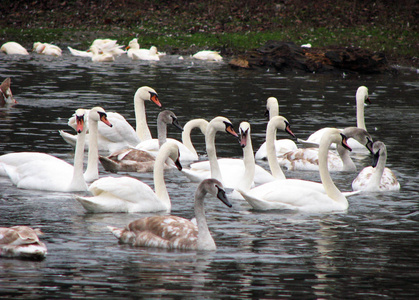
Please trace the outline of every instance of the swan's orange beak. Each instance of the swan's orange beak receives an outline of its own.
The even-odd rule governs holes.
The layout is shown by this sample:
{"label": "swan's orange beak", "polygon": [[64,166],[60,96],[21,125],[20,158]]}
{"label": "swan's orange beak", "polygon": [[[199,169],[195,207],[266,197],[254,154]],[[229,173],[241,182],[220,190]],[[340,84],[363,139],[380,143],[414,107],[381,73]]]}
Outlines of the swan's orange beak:
{"label": "swan's orange beak", "polygon": [[128,46],[124,49],[126,50],[130,49],[130,46]]}
{"label": "swan's orange beak", "polygon": [[286,123],[286,126],[285,131],[289,134],[295,138],[296,137],[294,133],[291,131],[289,123]]}
{"label": "swan's orange beak", "polygon": [[150,100],[154,102],[158,107],[162,107],[162,105],[159,100],[157,94],[153,93],[150,93]]}
{"label": "swan's orange beak", "polygon": [[83,131],[84,123],[84,116],[76,116],[76,129],[77,133],[81,133]]}
{"label": "swan's orange beak", "polygon": [[109,122],[109,120],[107,118],[106,114],[101,114],[100,119],[101,121],[110,127],[114,126]]}
{"label": "swan's orange beak", "polygon": [[225,121],[226,129],[225,128],[226,132],[232,135],[237,138],[239,138],[238,134],[235,131],[232,124],[226,123]]}
{"label": "swan's orange beak", "polygon": [[347,149],[347,150],[352,151],[352,149],[347,143],[347,137],[343,134],[341,132],[342,140],[342,146]]}

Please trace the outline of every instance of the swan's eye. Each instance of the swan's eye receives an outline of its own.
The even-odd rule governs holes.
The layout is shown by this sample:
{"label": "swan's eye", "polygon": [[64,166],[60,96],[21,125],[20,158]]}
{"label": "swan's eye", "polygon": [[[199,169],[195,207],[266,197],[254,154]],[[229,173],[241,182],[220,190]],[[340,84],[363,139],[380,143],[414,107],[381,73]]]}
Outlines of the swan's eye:
{"label": "swan's eye", "polygon": [[98,112],[100,118],[101,120],[104,116],[106,118],[107,117],[106,113],[102,112]]}

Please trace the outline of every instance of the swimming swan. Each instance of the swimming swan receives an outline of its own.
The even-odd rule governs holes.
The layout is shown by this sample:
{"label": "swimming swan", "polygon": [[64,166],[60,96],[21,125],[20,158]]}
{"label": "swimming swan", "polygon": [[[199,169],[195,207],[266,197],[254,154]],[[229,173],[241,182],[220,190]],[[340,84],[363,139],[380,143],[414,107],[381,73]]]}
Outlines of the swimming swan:
{"label": "swimming swan", "polygon": [[349,150],[347,143],[347,138],[338,129],[330,128],[325,133],[321,140],[319,154],[320,165],[319,168],[321,180],[326,194],[313,185],[313,187],[303,184],[289,184],[289,180],[279,180],[256,187],[248,191],[240,191],[245,200],[256,210],[288,209],[309,212],[326,212],[347,210],[348,206],[348,202],[346,198],[333,183],[327,168],[327,155],[329,147],[332,143],[340,143]]}
{"label": "swimming swan", "polygon": [[[134,96],[134,105],[136,124],[136,130],[131,126],[121,114],[114,112],[107,113],[109,121],[114,125],[111,129],[99,123],[98,145],[100,151],[107,151],[109,154],[129,147],[135,147],[139,142],[152,138],[147,123],[145,108],[145,101],[151,101],[160,107],[162,106],[158,98],[157,92],[153,88],[146,86],[138,88]],[[66,142],[74,146],[76,137],[73,135],[60,130],[60,134]],[[69,126],[74,128],[75,124],[75,118],[71,117],[68,122]]]}
{"label": "swimming swan", "polygon": [[164,211],[169,212],[171,209],[171,203],[164,179],[164,169],[165,163],[168,158],[172,159],[179,170],[183,169],[179,162],[179,153],[178,148],[175,143],[167,142],[161,148],[155,162],[153,176],[155,189],[155,193],[150,186],[138,180],[128,176],[120,177],[104,177],[94,182],[90,185],[89,190],[93,195],[93,197],[76,196],[76,200],[79,201],[88,212],[98,213],[111,212],[124,212],[128,213],[135,212],[147,212]]}
{"label": "swimming swan", "polygon": [[223,172],[217,159],[215,145],[215,136],[218,131],[225,132],[230,134],[238,138],[238,136],[234,129],[232,124],[227,118],[219,116],[220,117],[216,117],[209,122],[205,135],[206,150],[208,157],[208,161],[204,161],[198,162],[191,164],[189,169],[183,169],[182,171],[191,181],[198,182],[208,178],[214,178],[222,182],[226,180],[225,186],[230,187],[227,183],[231,178],[226,176],[226,178],[222,177]]}
{"label": "swimming swan", "polygon": [[[18,188],[42,190],[65,192],[86,191],[87,187],[83,174],[83,164],[84,144],[86,132],[85,119],[85,109],[79,109],[76,111],[77,133],[78,131],[74,160],[74,166],[54,156],[45,153],[33,152],[23,152],[11,153],[0,156],[0,175],[8,175],[11,180]],[[91,121],[96,123],[100,120],[109,126],[112,126],[106,118],[106,112],[101,107],[95,107],[89,112]],[[97,167],[97,159],[96,161],[96,169]]]}
{"label": "swimming swan", "polygon": [[14,226],[12,227],[0,227],[0,257],[16,258],[33,259],[39,260],[40,259],[44,259],[47,253],[47,249],[45,244],[39,240],[38,235],[44,234],[38,229],[33,229],[27,226]]}
{"label": "swimming swan", "polygon": [[389,168],[385,167],[387,156],[387,151],[386,147],[384,143],[380,141],[374,142],[372,152],[373,150],[374,157],[372,165],[363,169],[358,175],[352,183],[353,190],[358,190],[370,192],[375,192],[396,191],[400,190],[400,185],[395,175]]}
{"label": "swimming swan", "polygon": [[154,247],[170,249],[200,250],[209,251],[216,250],[216,245],[212,237],[207,224],[204,207],[204,196],[208,193],[216,197],[224,203],[227,207],[232,207],[226,196],[221,182],[215,179],[206,179],[200,183],[195,194],[195,201],[194,208],[197,225],[186,219],[175,216],[155,216],[139,219],[130,223],[124,228],[119,228],[108,226],[111,232],[118,238],[120,242],[140,247]]}
{"label": "swimming swan", "polygon": [[[134,148],[129,148],[115,152],[108,157],[100,156],[99,159],[106,171],[115,172],[121,171],[126,172],[148,172],[153,170],[155,160],[158,150],[151,152],[145,147],[145,149],[141,150]],[[139,145],[152,141],[156,141],[161,146],[166,142],[167,136],[167,124],[171,124],[178,129],[183,130],[179,124],[176,115],[172,112],[168,110],[160,112],[157,119],[158,139],[153,139],[145,141]]]}
{"label": "swimming swan", "polygon": [[[356,95],[356,109],[357,127],[366,130],[364,115],[364,107],[365,103],[371,103],[368,93],[368,88],[364,86],[360,86],[357,90]],[[310,135],[308,139],[304,140],[298,139],[298,141],[305,145],[318,147],[322,134],[329,128],[323,128]],[[348,139],[348,145],[354,150],[360,150],[366,153],[365,146],[361,144],[353,139]],[[336,147],[333,144],[332,147]]]}
{"label": "swimming swan", "polygon": [[[305,170],[314,171],[318,170],[319,164],[318,156],[319,150],[318,148],[302,148],[296,150],[287,152],[278,158],[279,164],[287,168],[287,170]],[[338,154],[329,150],[328,154],[328,168],[330,172],[342,171],[349,172],[356,172],[356,167],[349,154],[349,151],[339,144],[337,147]],[[343,134],[349,139],[352,138],[362,144],[372,153],[372,137],[363,129],[356,127],[348,127],[343,130]]]}
{"label": "swimming swan", "polygon": [[[277,156],[281,156],[281,155],[290,151],[297,150],[298,148],[294,141],[290,139],[279,139],[275,141],[275,147]],[[265,115],[268,115],[270,121],[274,116],[278,116],[279,111],[279,107],[277,98],[273,97],[268,97],[266,105],[266,111]],[[255,157],[256,160],[266,159],[267,157],[266,144],[266,140],[256,152]]]}

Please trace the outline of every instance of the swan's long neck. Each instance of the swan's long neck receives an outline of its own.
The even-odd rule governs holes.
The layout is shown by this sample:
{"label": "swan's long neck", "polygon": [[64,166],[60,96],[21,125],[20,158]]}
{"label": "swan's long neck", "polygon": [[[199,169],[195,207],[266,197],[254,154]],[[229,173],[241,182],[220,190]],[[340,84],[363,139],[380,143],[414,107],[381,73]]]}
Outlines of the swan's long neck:
{"label": "swan's long neck", "polygon": [[201,132],[205,135],[206,130],[208,123],[206,120],[202,119],[195,119],[186,123],[183,129],[184,129],[182,133],[182,142],[188,149],[190,151],[196,155],[197,157],[197,153],[194,146],[193,145],[191,139],[191,130],[197,127],[200,128]]}
{"label": "swan's long neck", "polygon": [[84,129],[81,133],[77,135],[77,139],[76,143],[74,161],[73,175],[72,180],[70,184],[70,190],[87,190],[87,185],[83,175],[83,161],[85,142],[86,130]]}
{"label": "swan's long neck", "polygon": [[99,155],[98,150],[98,122],[89,117],[89,142],[88,159],[87,168],[84,175],[86,181],[90,182],[95,180],[99,178],[98,165],[98,159]]}
{"label": "swan's long neck", "polygon": [[206,193],[203,189],[198,189],[195,195],[194,211],[197,223],[198,230],[198,234],[197,245],[198,250],[215,250],[216,246],[214,241],[209,230],[206,219],[204,205],[204,200]]}
{"label": "swan's long neck", "polygon": [[385,150],[381,148],[380,152],[380,156],[379,158],[373,174],[371,177],[369,184],[370,185],[375,187],[379,187],[381,183],[381,179],[385,168],[387,155],[386,150]]}
{"label": "swan's long neck", "polygon": [[356,171],[356,166],[351,158],[349,154],[349,151],[345,149],[342,145],[338,145],[337,147],[337,151],[342,161],[343,165],[343,171],[349,172]]}
{"label": "swan's long neck", "polygon": [[136,92],[134,99],[134,106],[136,122],[136,132],[141,141],[152,139],[151,133],[148,127],[147,123],[144,100],[141,99],[139,95],[138,96]]}
{"label": "swan's long neck", "polygon": [[164,149],[159,151],[155,161],[153,175],[154,184],[155,188],[155,192],[158,198],[170,209],[171,205],[171,203],[169,195],[166,186],[164,178],[164,173],[165,163],[168,158],[169,160],[169,150],[171,149],[166,148]]}
{"label": "swan's long neck", "polygon": [[246,138],[246,145],[243,149],[243,159],[245,168],[245,172],[243,175],[238,188],[242,191],[246,191],[245,192],[249,191],[251,187],[254,180],[255,172],[255,159],[253,151],[252,143],[250,133],[249,133]]}
{"label": "swan's long neck", "polygon": [[276,105],[271,105],[269,108],[269,120],[270,120],[274,117],[279,115],[279,110],[278,105],[274,106]]}
{"label": "swan's long neck", "polygon": [[357,123],[357,127],[362,129],[366,130],[366,128],[364,116],[364,105],[365,101],[364,96],[363,94],[358,95],[357,93],[356,98],[356,111]]}
{"label": "swan's long neck", "polygon": [[158,119],[157,128],[158,134],[158,138],[159,148],[166,142],[167,138],[167,124],[164,122],[159,118]]}
{"label": "swan's long neck", "polygon": [[275,125],[271,122],[268,125],[266,133],[266,145],[267,157],[270,169],[273,176],[277,179],[286,179],[285,175],[284,174],[278,163],[276,155],[275,142],[277,129]]}
{"label": "swan's long neck", "polygon": [[211,175],[211,177],[223,182],[222,177],[221,171],[217,160],[215,145],[215,137],[216,131],[214,128],[210,127],[207,130],[205,137],[206,146],[206,150],[208,157],[210,165]]}
{"label": "swan's long neck", "polygon": [[335,185],[330,175],[328,168],[328,154],[329,148],[332,142],[330,135],[326,137],[325,133],[322,138],[320,143],[319,154],[319,170],[322,183],[327,195],[332,199],[338,202],[343,202],[348,203],[345,197]]}

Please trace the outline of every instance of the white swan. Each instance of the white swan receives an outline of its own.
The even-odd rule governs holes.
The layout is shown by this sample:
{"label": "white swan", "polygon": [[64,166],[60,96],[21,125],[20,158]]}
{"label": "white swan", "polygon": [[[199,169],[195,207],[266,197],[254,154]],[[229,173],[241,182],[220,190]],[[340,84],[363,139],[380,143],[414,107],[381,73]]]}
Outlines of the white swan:
{"label": "white swan", "polygon": [[[153,88],[146,86],[138,88],[134,96],[134,107],[136,123],[136,130],[129,124],[123,116],[115,112],[111,112],[107,113],[109,121],[113,124],[112,129],[99,123],[98,146],[100,151],[107,151],[109,154],[128,147],[134,147],[141,141],[151,139],[151,134],[147,124],[145,108],[145,101],[153,101],[157,106],[162,107],[158,97],[157,93]],[[74,146],[76,137],[73,135],[60,130],[60,134],[66,142]],[[74,128],[74,117],[69,119],[68,125]]]}
{"label": "white swan", "polygon": [[28,51],[22,46],[19,43],[15,42],[7,42],[3,44],[0,49],[0,52],[4,52],[5,54],[12,55],[29,55]]}
{"label": "white swan", "polygon": [[0,227],[0,257],[14,258],[35,259],[44,259],[47,253],[47,248],[45,244],[39,240],[38,235],[44,234],[38,229],[33,229],[27,226],[14,226],[12,227]]}
{"label": "white swan", "polygon": [[134,38],[134,39],[130,41],[128,46],[126,48],[128,57],[132,59],[133,60],[146,60],[159,61],[160,57],[156,47],[152,45],[150,49],[140,49],[140,46],[137,38]]}
{"label": "white swan", "polygon": [[40,54],[54,56],[61,56],[62,54],[62,50],[58,46],[51,44],[48,43],[34,42],[33,47],[33,51]]}
{"label": "white swan", "polygon": [[13,96],[10,86],[11,85],[11,81],[10,77],[8,77],[1,83],[0,88],[0,106],[8,105],[17,103],[17,102]]}
{"label": "white swan", "polygon": [[373,145],[374,160],[372,166],[367,167],[362,170],[355,179],[352,183],[353,190],[372,192],[396,191],[400,190],[400,185],[395,175],[389,168],[385,167],[387,156],[387,152],[386,147],[384,143],[380,141],[376,141]]}
{"label": "white swan", "polygon": [[[100,156],[99,159],[106,171],[115,172],[121,171],[126,172],[148,172],[153,170],[155,159],[158,151],[148,151],[146,146],[143,148],[139,147],[139,149],[129,148],[112,153],[109,157]],[[146,144],[151,141],[156,141],[160,148],[167,140],[167,124],[171,124],[178,129],[183,130],[179,124],[176,115],[172,112],[167,110],[160,112],[157,119],[158,139],[146,140],[138,145]]]}
{"label": "white swan", "polygon": [[[184,174],[192,181],[199,182],[205,179],[210,178],[214,178],[222,182],[226,181],[233,180],[232,178],[222,176],[223,172],[217,159],[215,145],[215,138],[216,132],[220,131],[228,133],[238,138],[238,136],[234,129],[232,124],[227,118],[219,116],[220,117],[216,117],[209,122],[205,135],[206,150],[208,157],[209,161],[203,161],[194,163],[190,165],[190,169],[183,169]],[[237,176],[237,173],[234,173],[234,176]],[[227,183],[223,184],[228,187]],[[225,171],[229,172],[230,170]],[[234,182],[233,185],[234,188]]]}
{"label": "white swan", "polygon": [[92,52],[87,50],[88,51],[78,50],[73,48],[69,46],[67,47],[71,54],[71,55],[76,56],[83,57],[87,57],[91,58],[93,57],[93,53]]}
{"label": "white swan", "polygon": [[155,192],[146,184],[138,180],[131,177],[104,177],[94,182],[90,185],[89,190],[93,195],[93,197],[87,197],[77,196],[75,200],[79,201],[88,212],[100,213],[107,212],[145,212],[164,211],[169,212],[171,208],[171,203],[169,195],[167,191],[164,179],[164,169],[165,163],[168,158],[172,159],[179,170],[183,169],[178,161],[179,155],[178,147],[173,143],[167,142],[161,147],[154,166],[154,180]]}
{"label": "white swan", "polygon": [[[74,166],[56,157],[44,153],[34,152],[25,152],[11,153],[0,156],[0,175],[7,175],[18,188],[42,190],[65,192],[82,191],[87,191],[87,186],[83,174],[83,161],[84,145],[86,129],[84,125],[85,121],[85,110],[79,108],[76,112],[77,120],[77,131],[78,133],[74,159]],[[101,120],[111,126],[109,122],[106,118],[106,112],[101,108],[98,107],[91,110],[92,115],[95,111]]]}
{"label": "white swan", "polygon": [[[285,153],[291,151],[299,149],[293,140],[289,139],[279,139],[275,141],[275,148],[278,157]],[[268,97],[266,105],[266,111],[265,115],[268,115],[270,121],[274,116],[278,116],[279,111],[279,107],[277,98],[273,97]],[[260,146],[255,155],[255,159],[259,160],[267,158],[266,141]]]}
{"label": "white swan", "polygon": [[[368,94],[368,88],[364,86],[360,86],[357,90],[356,95],[356,109],[357,127],[366,130],[364,115],[364,106],[366,102],[371,104]],[[328,128],[323,128],[310,135],[308,139],[304,140],[298,139],[298,141],[305,145],[318,147],[320,141],[323,134]],[[348,144],[352,149],[357,151],[366,152],[365,146],[361,144],[353,139],[349,139]],[[334,145],[331,146],[334,147]]]}
{"label": "white swan", "polygon": [[[194,119],[187,122],[184,127],[182,133],[182,142],[172,138],[166,139],[174,142],[178,145],[180,153],[180,162],[187,162],[194,161],[199,159],[198,155],[192,143],[190,135],[193,128],[199,128],[204,135],[206,131],[208,125],[208,121],[201,119]],[[146,151],[150,153],[155,156],[159,149],[159,139],[150,139],[137,145],[135,148]]]}
{"label": "white swan", "polygon": [[350,149],[346,142],[346,137],[337,129],[331,128],[325,131],[320,144],[320,150],[319,155],[320,165],[319,169],[322,182],[326,194],[314,186],[312,187],[305,184],[290,184],[289,180],[279,180],[256,187],[248,191],[240,191],[243,196],[254,209],[259,210],[286,209],[298,210],[306,212],[326,212],[347,210],[348,203],[346,198],[333,183],[327,168],[327,155],[329,146],[333,143],[342,143],[343,146]]}
{"label": "white swan", "polygon": [[124,228],[117,228],[108,226],[112,233],[118,238],[120,242],[140,247],[154,247],[170,249],[201,250],[209,251],[216,250],[216,245],[212,237],[207,224],[204,207],[204,196],[208,193],[219,199],[228,207],[232,206],[228,200],[223,189],[222,183],[215,179],[208,179],[201,182],[195,193],[195,201],[194,208],[197,225],[186,219],[175,216],[155,216],[139,219],[130,223]]}
{"label": "white swan", "polygon": [[218,53],[220,52],[209,50],[203,50],[194,54],[192,57],[196,59],[208,61],[216,61],[218,62],[223,60],[222,56]]}
{"label": "white swan", "polygon": [[[317,171],[319,166],[319,160],[318,158],[319,148],[302,148],[296,150],[287,152],[278,158],[279,164],[287,168],[287,170],[304,170]],[[356,172],[356,167],[349,154],[349,151],[339,144],[337,147],[338,154],[329,150],[328,154],[328,168],[330,172],[342,171],[349,172]],[[362,144],[372,153],[372,137],[363,129],[356,127],[348,127],[343,130],[343,134],[349,139],[352,138]]]}
{"label": "white swan", "polygon": [[99,48],[95,46],[91,46],[88,51],[92,52],[93,54],[91,58],[93,62],[111,62],[115,61],[115,57],[110,53],[106,52],[101,52]]}

